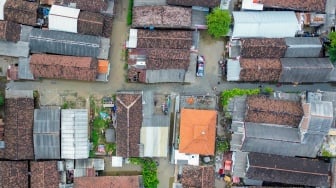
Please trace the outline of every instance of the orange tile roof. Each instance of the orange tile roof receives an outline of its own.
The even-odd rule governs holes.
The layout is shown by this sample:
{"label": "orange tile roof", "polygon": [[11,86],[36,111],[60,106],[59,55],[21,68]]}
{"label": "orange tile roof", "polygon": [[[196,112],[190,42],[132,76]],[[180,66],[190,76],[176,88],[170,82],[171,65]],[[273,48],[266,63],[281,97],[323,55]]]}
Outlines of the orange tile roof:
{"label": "orange tile roof", "polygon": [[106,74],[108,71],[108,66],[109,62],[106,60],[98,60],[98,73]]}
{"label": "orange tile roof", "polygon": [[205,155],[214,155],[215,147],[216,124],[217,120],[217,112],[213,110],[203,110],[185,109],[181,109],[180,128],[180,136],[179,151],[183,153],[189,153]]}
{"label": "orange tile roof", "polygon": [[74,188],[124,188],[139,188],[140,186],[139,182],[143,180],[139,179],[143,177],[141,176],[98,176],[94,177],[78,177],[74,178]]}

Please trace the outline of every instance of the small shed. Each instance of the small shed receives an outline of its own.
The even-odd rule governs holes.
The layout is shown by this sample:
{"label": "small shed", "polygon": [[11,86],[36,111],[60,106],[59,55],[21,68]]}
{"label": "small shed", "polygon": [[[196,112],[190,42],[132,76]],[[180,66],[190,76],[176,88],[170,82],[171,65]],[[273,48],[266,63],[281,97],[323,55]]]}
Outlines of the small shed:
{"label": "small shed", "polygon": [[4,20],[4,8],[6,1],[7,0],[0,0],[0,20]]}
{"label": "small shed", "polygon": [[80,9],[71,8],[62,6],[54,5],[52,5],[49,14],[48,18],[49,18],[48,24],[50,24],[48,26],[50,30],[56,30],[70,32],[77,33],[77,27],[78,17],[80,13]]}
{"label": "small shed", "polygon": [[100,38],[96,36],[85,35],[65,32],[59,31],[46,30],[42,30],[34,28],[31,32],[29,38],[29,46],[31,51],[35,53],[46,53],[66,55],[77,56],[82,56],[97,57],[99,53],[100,42]]}
{"label": "small shed", "polygon": [[88,111],[85,109],[63,109],[61,112],[61,159],[85,159],[89,157],[89,152],[88,129]]}
{"label": "small shed", "polygon": [[107,129],[105,131],[105,136],[106,142],[110,143],[114,143],[116,141],[115,134],[115,130],[111,128]]}
{"label": "small shed", "polygon": [[233,59],[228,59],[227,64],[227,81],[239,81],[240,77],[240,73],[241,69],[239,60]]}

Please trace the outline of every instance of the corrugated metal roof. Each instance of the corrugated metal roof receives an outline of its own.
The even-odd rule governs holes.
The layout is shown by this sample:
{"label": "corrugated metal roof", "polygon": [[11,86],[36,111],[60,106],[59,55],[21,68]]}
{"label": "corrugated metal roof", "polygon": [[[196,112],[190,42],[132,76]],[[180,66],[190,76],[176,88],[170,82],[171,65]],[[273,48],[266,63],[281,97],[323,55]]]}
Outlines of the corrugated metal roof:
{"label": "corrugated metal roof", "polygon": [[245,125],[245,131],[246,137],[261,138],[259,139],[274,140],[287,141],[294,142],[298,142],[302,141],[300,139],[299,130],[296,128],[291,127],[287,126],[283,126],[267,124],[257,123],[246,122]]}
{"label": "corrugated metal roof", "polygon": [[233,122],[234,121],[243,121],[245,119],[246,107],[246,102],[247,98],[246,96],[242,96],[240,97],[235,97],[232,99],[230,101],[228,105],[228,110],[231,114]]}
{"label": "corrugated metal roof", "polygon": [[319,37],[292,37],[288,38],[285,38],[286,45],[288,46],[285,55],[285,57],[320,57],[320,53],[322,49],[322,45],[320,40]]}
{"label": "corrugated metal roof", "polygon": [[233,152],[232,158],[233,160],[233,171],[232,169],[233,176],[240,177],[245,177],[246,170],[247,164],[247,152],[243,152],[237,151],[238,152]]}
{"label": "corrugated metal roof", "polygon": [[17,43],[5,41],[0,41],[0,55],[6,56],[17,57],[28,57],[29,53],[29,43],[27,42],[18,41]]}
{"label": "corrugated metal roof", "polygon": [[161,5],[166,5],[166,0],[134,0],[134,5],[132,6],[146,6]]}
{"label": "corrugated metal roof", "polygon": [[105,59],[105,60],[109,59],[110,45],[110,39],[108,38],[100,37],[101,43],[99,50],[99,53],[97,57],[99,59]]}
{"label": "corrugated metal roof", "polygon": [[310,104],[311,108],[310,109],[310,119],[308,128],[307,132],[309,133],[316,134],[326,135],[329,131],[333,123],[333,106],[332,102],[326,101],[312,101]]}
{"label": "corrugated metal roof", "polygon": [[97,57],[99,53],[100,42],[100,38],[96,36],[84,35],[58,31],[47,30],[33,29],[29,37],[30,42],[29,46],[32,52],[52,53],[57,54],[77,56],[84,56]]}
{"label": "corrugated metal roof", "polygon": [[60,159],[60,109],[35,109],[34,114],[34,127],[33,131],[34,143],[34,151],[35,159]]}
{"label": "corrugated metal roof", "polygon": [[206,19],[206,17],[208,14],[209,13],[204,11],[192,9],[192,13],[191,18],[192,22],[192,26],[207,26]]}
{"label": "corrugated metal roof", "polygon": [[334,69],[334,66],[329,62],[331,61],[327,58],[281,58],[282,70],[279,81],[282,82],[290,82],[288,83],[295,82],[304,83],[323,82],[327,82],[329,73]]}
{"label": "corrugated metal roof", "polygon": [[18,90],[8,89],[10,90],[6,90],[5,98],[7,99],[8,98],[29,98],[33,99],[33,90]]}
{"label": "corrugated metal roof", "polygon": [[19,58],[18,65],[19,70],[18,75],[19,79],[34,80],[34,77],[32,73],[31,72],[29,64],[29,58]]}
{"label": "corrugated metal roof", "polygon": [[31,31],[33,28],[32,26],[22,25],[21,26],[20,41],[27,42],[29,42],[29,36],[31,32]]}
{"label": "corrugated metal roof", "polygon": [[130,48],[136,48],[137,46],[137,29],[130,29],[129,40],[127,42],[127,47]]}
{"label": "corrugated metal roof", "polygon": [[299,29],[299,24],[294,11],[262,11],[260,12],[246,11],[233,12],[234,22],[234,28],[233,32],[232,37],[237,38],[260,37],[273,38],[290,37],[294,37],[296,33]]}
{"label": "corrugated metal roof", "polygon": [[174,83],[179,82],[184,82],[184,79],[186,71],[182,69],[162,69],[160,70],[146,70],[146,83],[165,83],[170,82]]}
{"label": "corrugated metal roof", "polygon": [[53,5],[52,5],[49,13],[48,20],[48,27],[50,30],[54,30],[70,32],[77,33],[77,25],[78,17],[81,9],[77,9],[63,6]]}
{"label": "corrugated metal roof", "polygon": [[239,81],[240,79],[240,71],[241,69],[239,61],[240,60],[228,59],[227,64],[227,81]]}
{"label": "corrugated metal roof", "polygon": [[85,109],[66,109],[61,111],[61,159],[83,159],[88,158],[89,154],[88,133],[88,111]]}

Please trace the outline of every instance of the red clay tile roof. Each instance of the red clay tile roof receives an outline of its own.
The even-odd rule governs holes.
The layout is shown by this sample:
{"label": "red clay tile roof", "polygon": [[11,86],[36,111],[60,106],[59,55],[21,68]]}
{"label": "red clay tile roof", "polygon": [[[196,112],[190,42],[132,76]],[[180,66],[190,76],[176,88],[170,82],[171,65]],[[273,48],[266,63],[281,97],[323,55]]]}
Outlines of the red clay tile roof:
{"label": "red clay tile roof", "polygon": [[30,61],[30,68],[35,78],[36,77],[53,78],[66,79],[75,80],[92,81],[96,81],[97,69],[98,64],[97,60],[91,57],[85,57],[65,56],[59,55],[37,54],[32,54]]}
{"label": "red clay tile roof", "polygon": [[165,28],[190,28],[191,26],[191,8],[187,8],[171,6],[141,6],[137,7],[133,7],[133,19],[132,26],[135,27],[147,27],[151,26]]}
{"label": "red clay tile roof", "polygon": [[117,156],[128,157],[139,157],[140,132],[141,127],[143,118],[142,115],[142,93],[121,92],[117,94],[117,116],[116,141],[117,145],[116,148],[116,152]]}
{"label": "red clay tile roof", "polygon": [[241,56],[245,58],[279,58],[284,57],[284,56],[286,52],[287,46],[285,42],[285,39],[281,38],[250,38],[246,39],[241,39]]}
{"label": "red clay tile roof", "polygon": [[99,13],[95,13],[87,11],[80,11],[78,19],[78,23],[77,27],[78,29],[78,33],[90,35],[102,36],[103,31],[104,16],[103,15]]}
{"label": "red clay tile roof", "polygon": [[[137,69],[133,67],[132,67],[128,69],[127,75],[130,82],[134,82],[138,81],[144,83],[146,82],[146,70],[141,69]],[[136,78],[139,80],[134,80],[134,78]]]}
{"label": "red clay tile roof", "polygon": [[215,186],[215,175],[214,168],[211,166],[191,166],[187,165],[183,167],[182,174],[181,182],[183,186],[183,188],[196,188],[194,187],[203,188],[214,188]]}
{"label": "red clay tile roof", "polygon": [[21,98],[13,99],[15,98],[10,98],[5,100],[5,128],[4,132],[5,148],[0,150],[0,158],[3,158],[13,160],[34,159],[33,146],[33,127],[34,107],[34,103],[33,99],[25,98]]}
{"label": "red clay tile roof", "polygon": [[4,139],[4,124],[3,119],[0,118],[0,141],[3,141]]}
{"label": "red clay tile roof", "polygon": [[29,186],[28,183],[28,162],[26,161],[0,161],[0,187],[3,188],[26,188]]}
{"label": "red clay tile roof", "polygon": [[240,75],[240,80],[243,81],[261,81],[266,82],[273,81],[277,81],[279,80],[282,69],[280,59],[259,58],[253,58],[248,59],[246,58],[242,58],[239,60],[241,68]]}
{"label": "red clay tile roof", "polygon": [[190,31],[163,31],[157,30],[153,31],[138,29],[137,34],[137,48],[154,48],[175,49],[190,49],[192,45],[192,32]]}
{"label": "red clay tile roof", "polygon": [[31,187],[34,188],[57,188],[59,187],[60,179],[59,174],[57,170],[57,161],[42,161],[38,162],[36,161],[32,161],[30,162],[31,180]]}
{"label": "red clay tile roof", "polygon": [[299,102],[279,100],[271,99],[266,97],[258,96],[252,96],[247,98],[247,113],[245,119],[246,122],[262,123],[266,123],[283,125],[287,125],[291,126],[296,127],[298,126],[303,116],[303,110],[302,106]]}
{"label": "red clay tile roof", "polygon": [[264,7],[277,8],[294,10],[301,11],[320,12],[324,14],[326,5],[326,0],[290,0],[292,1],[286,0],[260,0],[258,1],[264,5]]}
{"label": "red clay tile roof", "polygon": [[139,188],[140,186],[139,182],[139,178],[141,178],[141,176],[100,176],[96,177],[80,177],[74,178],[74,188]]}
{"label": "red clay tile roof", "polygon": [[21,26],[18,24],[13,22],[7,21],[0,21],[0,40],[4,40],[9,41],[16,42],[20,40]]}
{"label": "red clay tile roof", "polygon": [[215,7],[220,6],[220,0],[167,0],[167,4],[172,5],[189,6],[194,6],[211,7]]}
{"label": "red clay tile roof", "polygon": [[184,153],[196,154],[207,155],[214,155],[215,149],[216,126],[217,120],[217,112],[213,110],[202,110],[186,109],[182,109],[180,116],[180,135],[179,152]]}
{"label": "red clay tile roof", "polygon": [[36,2],[30,2],[23,0],[7,0],[4,7],[4,16],[5,20],[14,22],[22,24],[35,26],[37,21],[37,15],[38,3]]}

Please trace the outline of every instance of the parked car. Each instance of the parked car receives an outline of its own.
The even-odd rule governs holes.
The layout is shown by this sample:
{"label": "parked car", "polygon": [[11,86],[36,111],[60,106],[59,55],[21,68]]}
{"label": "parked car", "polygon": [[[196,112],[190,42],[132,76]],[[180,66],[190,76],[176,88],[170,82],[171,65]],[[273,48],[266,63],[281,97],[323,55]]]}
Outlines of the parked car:
{"label": "parked car", "polygon": [[205,61],[204,56],[197,56],[197,61],[196,72],[196,76],[199,77],[203,77],[204,75]]}

